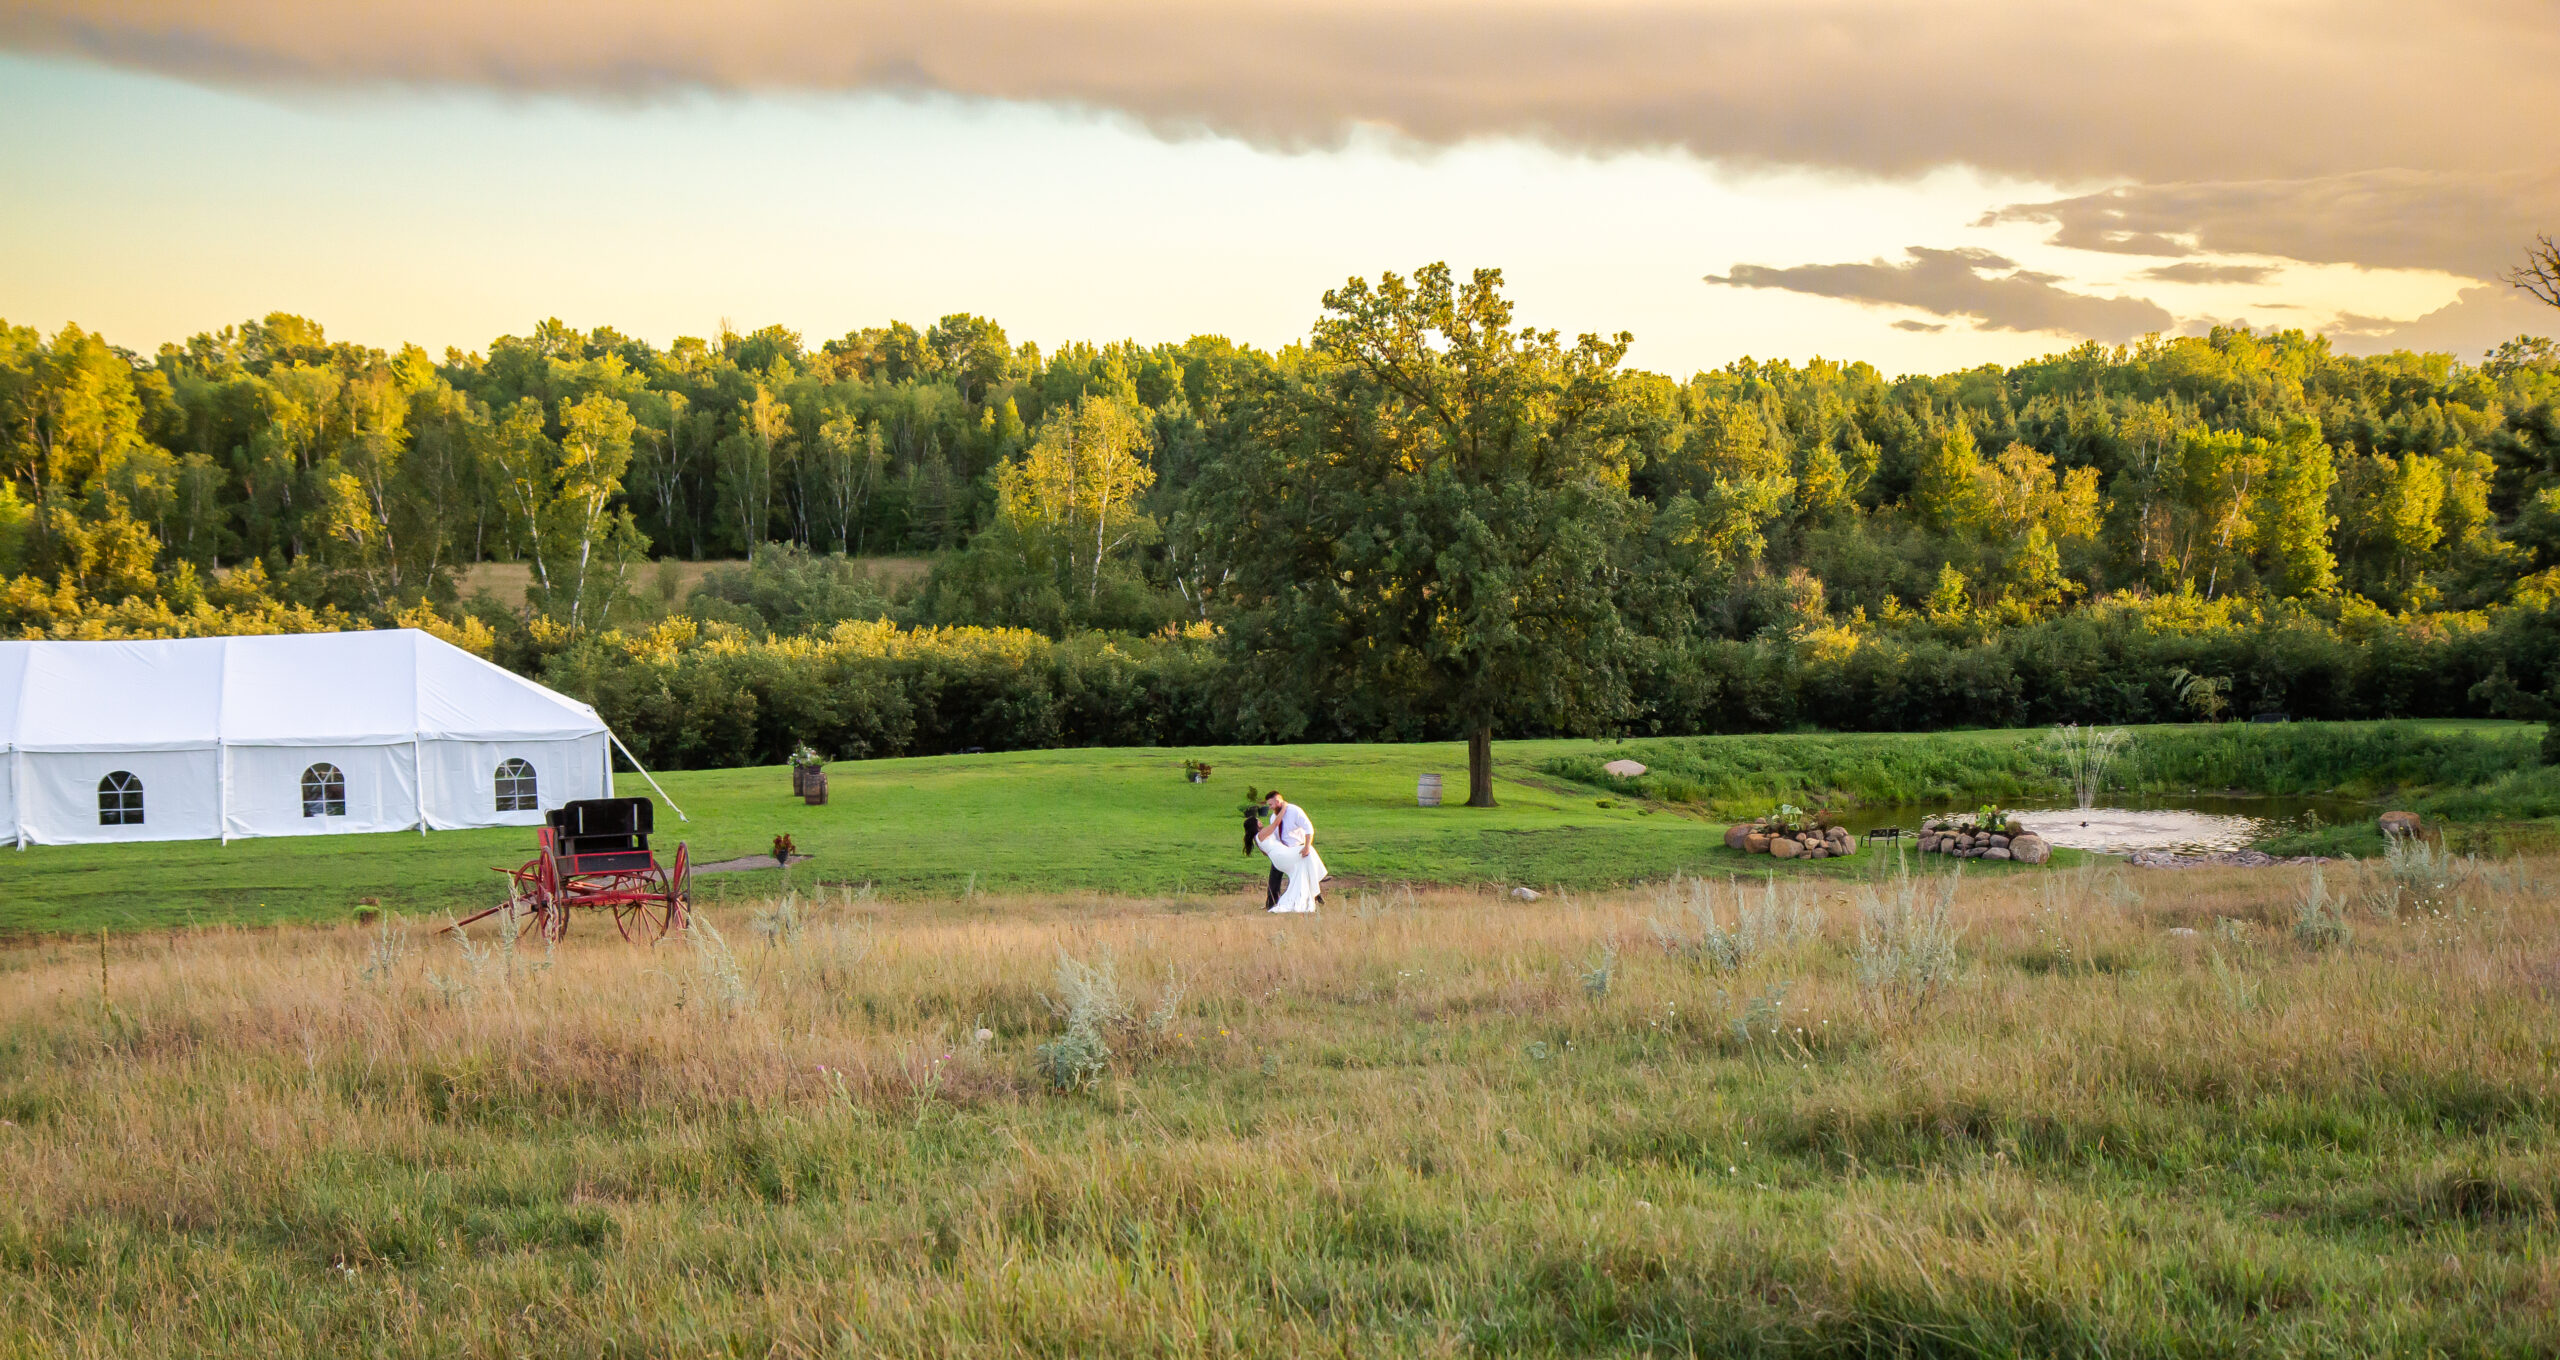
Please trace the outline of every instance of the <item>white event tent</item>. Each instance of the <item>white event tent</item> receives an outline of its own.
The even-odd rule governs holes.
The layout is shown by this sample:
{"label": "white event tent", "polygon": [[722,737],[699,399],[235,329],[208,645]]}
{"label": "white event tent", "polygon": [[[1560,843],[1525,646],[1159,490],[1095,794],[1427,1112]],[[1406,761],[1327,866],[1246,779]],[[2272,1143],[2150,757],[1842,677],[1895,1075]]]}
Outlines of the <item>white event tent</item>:
{"label": "white event tent", "polygon": [[610,733],[593,708],[529,681],[418,630],[147,641],[0,641],[0,825],[24,845],[394,831],[533,824],[568,800],[611,796]]}

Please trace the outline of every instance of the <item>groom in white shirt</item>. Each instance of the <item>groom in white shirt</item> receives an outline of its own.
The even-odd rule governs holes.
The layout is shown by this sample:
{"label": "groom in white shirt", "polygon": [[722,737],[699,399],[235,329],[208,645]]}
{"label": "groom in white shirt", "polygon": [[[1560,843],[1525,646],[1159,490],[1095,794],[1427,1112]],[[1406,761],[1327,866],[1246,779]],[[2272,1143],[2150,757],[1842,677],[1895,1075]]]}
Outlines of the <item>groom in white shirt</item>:
{"label": "groom in white shirt", "polygon": [[[1269,814],[1278,827],[1278,836],[1285,845],[1295,847],[1302,856],[1311,852],[1313,833],[1312,822],[1299,806],[1287,802],[1279,791],[1274,790],[1267,796],[1266,804]],[[1277,902],[1287,883],[1287,876],[1276,867],[1269,872],[1266,907]],[[1322,882],[1320,878],[1316,898],[1317,902],[1322,902]]]}

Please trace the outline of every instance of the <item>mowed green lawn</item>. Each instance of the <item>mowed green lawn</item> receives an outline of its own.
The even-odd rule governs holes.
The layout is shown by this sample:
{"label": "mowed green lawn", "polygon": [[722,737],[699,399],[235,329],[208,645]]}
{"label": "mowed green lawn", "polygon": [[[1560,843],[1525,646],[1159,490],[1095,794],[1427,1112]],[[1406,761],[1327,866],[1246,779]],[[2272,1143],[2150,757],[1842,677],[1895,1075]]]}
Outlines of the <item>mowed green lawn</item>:
{"label": "mowed green lawn", "polygon": [[[1560,752],[1594,750],[1588,741],[1523,741],[1498,744],[1498,809],[1464,809],[1465,758],[1462,744],[1062,750],[853,762],[831,766],[831,803],[811,808],[790,797],[785,767],[659,774],[690,823],[659,808],[660,850],[688,840],[698,863],[767,852],[775,834],[788,833],[813,859],[790,870],[792,884],[864,885],[895,896],[990,891],[1150,896],[1240,893],[1258,881],[1262,860],[1242,854],[1238,809],[1246,788],[1279,788],[1310,811],[1337,887],[1487,883],[1594,887],[1742,863],[1694,808],[1599,806],[1603,794],[1539,773],[1537,764]],[[396,911],[444,913],[491,904],[503,894],[493,867],[523,862],[535,841],[529,828],[455,832],[38,848],[0,855],[0,934],[140,929],[195,923],[342,919],[368,897]],[[784,880],[778,868],[699,878],[698,895],[713,901],[773,893]],[[1428,810],[1415,805],[1416,775],[1441,772],[1454,805]],[[1186,756],[1214,764],[1211,781],[1193,786],[1181,773]],[[648,793],[640,777],[624,774],[621,792]]]}
{"label": "mowed green lawn", "polygon": [[[1465,755],[1460,743],[1063,750],[849,762],[831,766],[832,802],[813,809],[791,797],[785,767],[661,774],[660,781],[692,821],[659,810],[660,849],[689,840],[698,863],[766,853],[781,832],[814,858],[787,871],[792,886],[863,885],[892,896],[1013,893],[1196,898],[1249,892],[1262,867],[1241,848],[1238,811],[1246,789],[1279,787],[1311,812],[1338,890],[1385,890],[1400,884],[1597,888],[1697,872],[1863,873],[1870,858],[1781,866],[1721,846],[1722,813],[1761,809],[1777,798],[1884,805],[2003,798],[2054,779],[2040,728],[1925,734],[1834,734],[1497,743],[1497,809],[1464,809]],[[0,850],[0,937],[203,923],[342,919],[368,897],[397,912],[473,911],[503,897],[495,866],[522,864],[535,844],[530,828],[482,831]],[[2403,785],[2480,782],[2515,761],[2523,728],[2509,722],[2132,728],[2144,764],[2175,783],[2300,792],[2384,780]],[[1576,783],[1541,769],[1561,756],[1602,757],[1628,753],[1656,767],[1637,797]],[[710,902],[763,897],[781,890],[786,873],[773,867],[699,878],[696,896]],[[2513,775],[2490,792],[2533,818],[2550,798],[2538,770]],[[1441,773],[1452,804],[1419,809],[1414,782],[1425,770]],[[1214,777],[1198,786],[1182,778],[1185,757],[1211,761]],[[2202,762],[2169,759],[2187,747],[2220,754]],[[623,775],[623,793],[649,792],[640,777]]]}

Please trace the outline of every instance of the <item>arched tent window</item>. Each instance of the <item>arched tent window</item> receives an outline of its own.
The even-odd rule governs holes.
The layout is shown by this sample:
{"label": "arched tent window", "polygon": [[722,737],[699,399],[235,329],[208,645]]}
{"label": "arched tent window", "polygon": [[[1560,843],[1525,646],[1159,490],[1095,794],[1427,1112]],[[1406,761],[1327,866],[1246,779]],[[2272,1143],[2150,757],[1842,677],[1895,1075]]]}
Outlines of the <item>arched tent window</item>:
{"label": "arched tent window", "polygon": [[345,778],[341,769],[324,761],[307,768],[301,777],[302,810],[306,818],[346,816]]}
{"label": "arched tent window", "polygon": [[495,775],[495,807],[498,812],[525,811],[538,811],[537,776],[533,767],[522,758],[508,758],[497,769]]}
{"label": "arched tent window", "polygon": [[144,785],[138,777],[127,771],[115,771],[104,777],[98,784],[99,823],[105,826],[144,825]]}

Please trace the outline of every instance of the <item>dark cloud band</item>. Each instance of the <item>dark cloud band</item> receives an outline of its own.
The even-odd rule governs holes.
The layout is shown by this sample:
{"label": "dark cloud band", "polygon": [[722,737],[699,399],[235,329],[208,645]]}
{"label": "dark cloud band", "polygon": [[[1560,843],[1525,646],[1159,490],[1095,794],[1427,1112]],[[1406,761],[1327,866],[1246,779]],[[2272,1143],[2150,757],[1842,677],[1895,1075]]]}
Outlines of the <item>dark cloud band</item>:
{"label": "dark cloud band", "polygon": [[2047,202],[2011,205],[1984,220],[2050,223],[2055,244],[2088,250],[2150,256],[2273,255],[2311,262],[2441,270],[2476,278],[2495,278],[2517,262],[2539,223],[2560,222],[2560,169],[2544,168],[2473,173],[2384,169],[2310,179],[2221,181],[2137,185]]}
{"label": "dark cloud band", "polygon": [[[1776,267],[1740,263],[1727,275],[1707,277],[1708,282],[1726,286],[1775,289],[1877,305],[1907,307],[1943,316],[1968,318],[1982,330],[2057,333],[2120,343],[2148,333],[2170,331],[2176,319],[2148,299],[2081,294],[2059,287],[2055,276],[2017,269],[2013,261],[1981,249],[1939,249],[1908,247],[1906,260]],[[1917,330],[1928,323],[1901,326]]]}
{"label": "dark cloud band", "polygon": [[623,96],[687,90],[921,90],[1112,109],[1168,131],[1210,130],[1283,146],[1322,145],[1369,125],[1432,143],[1515,134],[1588,149],[1677,148],[1721,162],[1905,175],[1952,163],[2052,181],[2303,178],[2394,166],[2480,172],[2547,160],[2548,113],[2560,100],[2560,34],[2545,0],[2483,0],[2413,9],[2398,0],[2308,0],[2237,6],[2218,0],[2134,0],[2059,13],[2041,0],[1965,0],[1926,6],[1875,0],[1249,0],[1213,5],[1155,0],[731,0],[550,0],[0,0],[0,44],[218,80],[269,83],[444,85]]}

